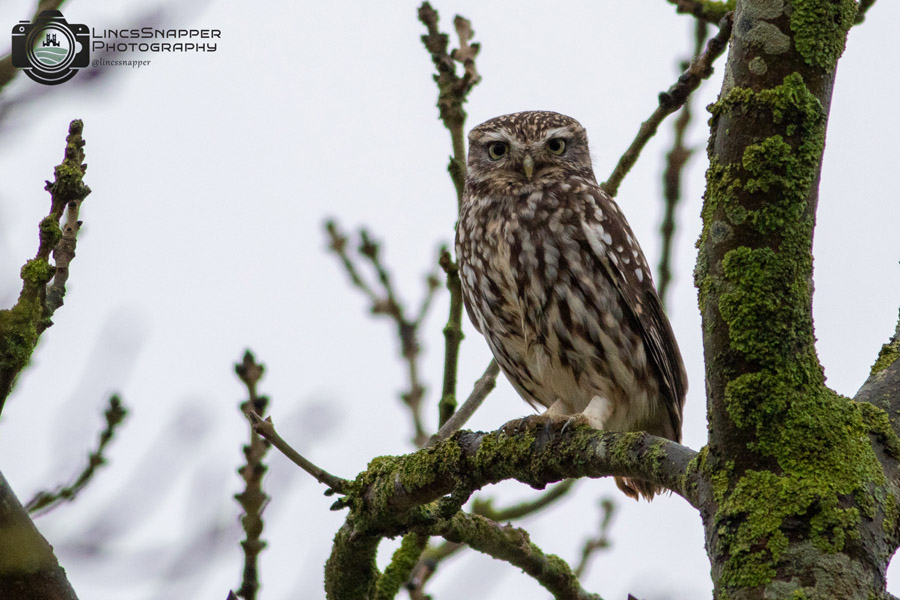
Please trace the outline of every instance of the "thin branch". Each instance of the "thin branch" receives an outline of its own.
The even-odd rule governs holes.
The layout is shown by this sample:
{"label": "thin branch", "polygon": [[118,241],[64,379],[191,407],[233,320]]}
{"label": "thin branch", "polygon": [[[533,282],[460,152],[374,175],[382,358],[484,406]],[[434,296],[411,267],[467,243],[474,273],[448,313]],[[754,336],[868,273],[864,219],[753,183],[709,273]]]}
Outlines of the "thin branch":
{"label": "thin branch", "polygon": [[254,431],[264,438],[289,459],[308,473],[321,483],[327,485],[329,489],[339,494],[345,494],[349,489],[350,481],[332,475],[311,462],[300,454],[278,434],[274,427],[271,417],[267,417],[264,421],[257,413],[251,412],[248,417],[251,421]]}
{"label": "thin branch", "polygon": [[868,11],[874,4],[876,0],[860,0],[858,5],[857,12],[854,24],[858,25],[864,22]]}
{"label": "thin branch", "polygon": [[499,373],[499,366],[494,358],[489,363],[483,374],[475,383],[472,392],[459,410],[454,413],[430,439],[427,446],[431,446],[447,439],[454,433],[463,427],[468,420],[480,406],[496,385],[496,379]]}
{"label": "thin branch", "polygon": [[[666,157],[666,167],[663,175],[665,210],[661,228],[662,246],[659,267],[658,291],[661,302],[665,306],[672,275],[671,269],[673,240],[676,224],[675,215],[677,206],[681,197],[681,176],[684,168],[691,156],[692,150],[684,145],[685,134],[691,119],[691,99],[688,98],[674,123],[674,139],[672,147]],[[699,56],[706,42],[708,26],[707,21],[697,20],[695,28],[695,45],[692,55],[692,60]],[[691,61],[684,61],[681,67],[682,72],[688,68]]]}
{"label": "thin branch", "polygon": [[[91,191],[84,183],[83,178],[87,165],[83,163],[85,142],[82,137],[83,122],[74,119],[69,126],[64,161],[54,169],[54,182],[46,182],[45,188],[51,195],[51,213],[40,222],[39,247],[35,258],[26,262],[21,271],[23,286],[15,306],[7,310],[0,310],[0,414],[19,373],[27,366],[40,335],[52,324],[51,317],[62,302],[69,263],[74,256],[76,234],[81,224],[77,219],[79,205]],[[60,230],[59,223],[66,209],[69,213],[65,231]],[[57,262],[56,268],[49,264],[51,251]]]}
{"label": "thin branch", "polygon": [[429,528],[429,533],[437,534],[453,542],[466,544],[474,549],[521,568],[524,572],[531,576],[558,600],[600,600],[600,596],[585,591],[581,586],[577,577],[563,560],[554,555],[547,555],[531,541],[526,531],[510,526],[504,526],[480,516],[459,512],[449,519]]}
{"label": "thin branch", "polygon": [[[439,92],[437,104],[441,120],[450,133],[453,152],[448,165],[448,169],[457,192],[458,208],[461,208],[466,168],[466,155],[464,129],[466,114],[462,107],[470,91],[480,80],[475,64],[475,59],[480,49],[480,44],[468,42],[473,38],[474,34],[469,21],[460,16],[456,16],[454,23],[460,47],[448,53],[449,35],[440,32],[438,25],[439,16],[427,1],[418,8],[418,17],[428,31],[420,38],[430,54],[437,72],[434,76]],[[456,62],[463,64],[463,73],[461,77],[456,74]]]}
{"label": "thin branch", "polygon": [[43,491],[38,493],[24,506],[29,513],[36,513],[42,515],[59,506],[62,502],[71,501],[90,483],[98,468],[107,463],[104,453],[108,445],[112,440],[119,425],[124,422],[127,412],[117,395],[111,395],[104,414],[106,425],[100,434],[97,448],[88,454],[88,463],[72,484],[61,486],[52,492]]}
{"label": "thin branch", "polygon": [[439,262],[446,274],[446,284],[450,294],[450,305],[448,321],[443,331],[445,338],[444,373],[441,398],[439,402],[439,427],[443,428],[447,421],[452,417],[457,405],[456,394],[459,348],[463,338],[462,323],[463,301],[461,283],[458,270],[458,266],[452,259],[448,251],[443,248]]}
{"label": "thin branch", "polygon": [[602,514],[600,522],[598,535],[587,540],[583,546],[582,553],[579,563],[575,570],[575,575],[580,578],[583,577],[592,558],[595,557],[598,551],[606,549],[610,547],[608,532],[616,506],[613,500],[609,498],[605,498],[599,501]]}
{"label": "thin branch", "polygon": [[421,406],[425,391],[419,375],[418,363],[421,347],[419,340],[419,328],[425,317],[438,284],[437,275],[431,274],[426,277],[426,293],[416,317],[412,319],[408,316],[395,291],[390,273],[381,261],[380,246],[364,229],[360,233],[360,241],[357,248],[358,255],[369,264],[374,271],[378,282],[378,290],[363,277],[347,249],[349,240],[333,220],[326,221],[326,231],[330,239],[329,247],[340,259],[354,286],[361,290],[370,302],[370,309],[373,314],[386,316],[394,322],[401,347],[401,355],[406,364],[409,387],[400,397],[410,410],[415,430],[413,441],[417,447],[422,447],[428,438],[421,416]]}
{"label": "thin branch", "polygon": [[[237,470],[245,482],[245,491],[235,495],[244,512],[241,523],[247,537],[241,544],[244,554],[244,563],[241,586],[236,594],[245,600],[255,600],[259,587],[258,556],[267,544],[260,538],[264,525],[262,514],[269,500],[262,488],[262,479],[267,469],[263,461],[270,445],[251,427],[249,444],[242,447],[246,463]],[[235,372],[248,390],[248,399],[239,406],[245,417],[263,415],[269,403],[268,397],[257,395],[257,385],[265,370],[263,365],[256,362],[252,353],[248,350],[244,354],[242,362],[235,365]]]}
{"label": "thin branch", "polygon": [[705,52],[691,63],[690,67],[682,74],[674,85],[659,95],[659,105],[647,121],[643,122],[636,137],[620,159],[609,179],[601,185],[614,198],[624,178],[636,162],[643,148],[655,134],[660,124],[667,116],[683,106],[690,94],[699,87],[701,82],[711,76],[713,63],[725,50],[732,31],[733,13],[728,13],[719,23],[719,33],[709,40]]}
{"label": "thin branch", "polygon": [[715,25],[718,25],[727,12],[735,10],[735,0],[724,1],[706,0],[666,0],[671,4],[676,5],[678,14],[689,14],[694,16],[699,20]]}
{"label": "thin branch", "polygon": [[554,503],[566,495],[577,483],[577,479],[566,479],[548,490],[535,499],[502,509],[493,508],[492,501],[476,499],[473,503],[471,512],[494,521],[502,522],[520,519],[532,514]]}

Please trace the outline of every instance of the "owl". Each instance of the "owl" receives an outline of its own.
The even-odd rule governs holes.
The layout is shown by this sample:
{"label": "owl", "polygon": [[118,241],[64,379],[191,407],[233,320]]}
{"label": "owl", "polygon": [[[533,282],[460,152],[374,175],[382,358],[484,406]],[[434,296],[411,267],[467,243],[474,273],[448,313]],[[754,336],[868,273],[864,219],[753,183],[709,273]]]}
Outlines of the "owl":
{"label": "owl", "polygon": [[[646,259],[617,203],[597,184],[591,165],[586,131],[575,119],[554,112],[530,111],[495,117],[471,130],[464,197],[455,241],[465,306],[475,328],[483,334],[500,367],[519,394],[535,408],[545,407],[548,417],[577,417],[595,428],[612,431],[645,431],[680,443],[683,406],[687,387],[686,375],[675,337],[654,287]],[[651,499],[660,489],[644,480],[616,478],[617,486],[630,497]]]}

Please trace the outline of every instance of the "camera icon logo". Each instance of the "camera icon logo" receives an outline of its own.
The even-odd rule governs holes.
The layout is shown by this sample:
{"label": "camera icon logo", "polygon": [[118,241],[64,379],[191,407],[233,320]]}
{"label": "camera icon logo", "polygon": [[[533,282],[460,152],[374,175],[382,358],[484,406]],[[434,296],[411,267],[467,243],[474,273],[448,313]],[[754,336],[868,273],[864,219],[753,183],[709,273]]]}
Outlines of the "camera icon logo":
{"label": "camera icon logo", "polygon": [[74,77],[78,69],[86,67],[90,64],[90,31],[86,24],[68,24],[61,12],[56,10],[45,10],[33,22],[21,21],[12,28],[12,65],[23,69],[28,77],[37,82],[47,85],[55,85],[63,83]]}

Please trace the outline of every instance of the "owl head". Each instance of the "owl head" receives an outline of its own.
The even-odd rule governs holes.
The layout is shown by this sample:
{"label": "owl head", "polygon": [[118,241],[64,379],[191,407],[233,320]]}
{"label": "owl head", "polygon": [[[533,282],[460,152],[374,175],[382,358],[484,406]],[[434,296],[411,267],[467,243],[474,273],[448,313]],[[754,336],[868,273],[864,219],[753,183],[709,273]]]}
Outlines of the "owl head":
{"label": "owl head", "polygon": [[527,111],[500,116],[489,120],[472,129],[469,135],[469,148],[467,166],[467,184],[495,194],[514,195],[528,193],[547,185],[561,182],[576,176],[594,181],[586,131],[576,119],[555,112],[545,111]]}

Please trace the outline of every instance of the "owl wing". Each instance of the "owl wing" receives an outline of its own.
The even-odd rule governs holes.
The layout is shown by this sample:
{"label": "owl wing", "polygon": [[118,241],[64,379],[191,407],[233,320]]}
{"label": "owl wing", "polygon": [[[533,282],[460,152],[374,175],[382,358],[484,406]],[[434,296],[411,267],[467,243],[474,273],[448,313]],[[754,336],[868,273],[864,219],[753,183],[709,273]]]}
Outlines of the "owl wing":
{"label": "owl wing", "polygon": [[582,228],[593,253],[602,267],[602,272],[612,282],[639,331],[653,365],[660,376],[661,394],[665,402],[676,437],[680,441],[683,405],[687,387],[687,379],[682,359],[673,331],[654,287],[647,262],[627,222],[612,199],[597,185],[589,187],[584,207],[585,211]]}

